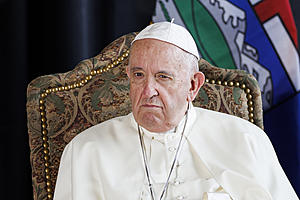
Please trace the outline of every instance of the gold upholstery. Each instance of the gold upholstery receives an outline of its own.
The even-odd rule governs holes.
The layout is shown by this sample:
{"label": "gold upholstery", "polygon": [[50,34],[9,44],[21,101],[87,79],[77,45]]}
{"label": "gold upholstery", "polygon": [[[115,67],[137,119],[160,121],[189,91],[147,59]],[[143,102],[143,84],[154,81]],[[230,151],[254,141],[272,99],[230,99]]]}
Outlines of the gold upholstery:
{"label": "gold upholstery", "polygon": [[[71,139],[84,130],[91,126],[117,116],[128,114],[131,110],[131,105],[128,97],[129,91],[129,82],[125,72],[125,67],[128,63],[128,59],[130,44],[136,33],[131,33],[117,39],[101,51],[99,55],[81,62],[70,72],[39,77],[34,80],[28,85],[27,96],[27,107],[28,129],[31,153],[31,160],[34,200],[48,199],[52,199],[61,155],[65,146]],[[242,71],[236,70],[227,70],[214,67],[204,60],[200,60],[199,65],[200,69],[207,77],[206,82],[193,103],[196,106],[227,113],[246,119],[263,129],[262,118],[262,107],[260,90],[254,77]]]}

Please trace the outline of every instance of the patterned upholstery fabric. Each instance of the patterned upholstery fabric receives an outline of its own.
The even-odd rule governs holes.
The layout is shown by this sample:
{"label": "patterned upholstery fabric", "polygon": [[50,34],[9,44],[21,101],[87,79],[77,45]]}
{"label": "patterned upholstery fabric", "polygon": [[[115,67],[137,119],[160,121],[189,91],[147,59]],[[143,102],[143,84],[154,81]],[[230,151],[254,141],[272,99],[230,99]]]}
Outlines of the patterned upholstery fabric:
{"label": "patterned upholstery fabric", "polygon": [[[93,58],[88,59],[81,62],[70,72],[39,77],[34,80],[28,85],[27,96],[27,108],[28,126],[31,154],[32,177],[34,200],[52,199],[54,189],[61,155],[65,146],[75,136],[89,127],[114,117],[128,114],[131,110],[131,105],[128,97],[129,93],[129,82],[125,72],[125,67],[128,63],[128,58],[130,43],[135,36],[134,32],[117,39],[105,48],[100,54]],[[194,106],[200,106],[204,108],[210,109],[235,115],[250,121],[263,129],[262,120],[262,109],[260,91],[257,83],[253,76],[241,71],[216,68],[212,66],[204,60],[199,60],[200,70],[204,72],[207,78],[206,82],[194,102]]]}

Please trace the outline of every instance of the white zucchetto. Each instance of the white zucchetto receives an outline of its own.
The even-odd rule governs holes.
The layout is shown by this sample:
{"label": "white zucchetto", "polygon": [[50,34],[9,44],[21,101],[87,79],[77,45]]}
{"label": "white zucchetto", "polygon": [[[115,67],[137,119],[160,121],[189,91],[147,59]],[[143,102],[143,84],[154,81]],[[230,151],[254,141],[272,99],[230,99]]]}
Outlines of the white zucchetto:
{"label": "white zucchetto", "polygon": [[132,42],[131,44],[138,40],[145,39],[155,39],[170,43],[186,51],[187,52],[192,54],[199,60],[200,58],[196,44],[192,36],[188,31],[187,29],[179,25],[173,23],[173,19],[172,22],[160,22],[152,24],[148,26],[139,33]]}

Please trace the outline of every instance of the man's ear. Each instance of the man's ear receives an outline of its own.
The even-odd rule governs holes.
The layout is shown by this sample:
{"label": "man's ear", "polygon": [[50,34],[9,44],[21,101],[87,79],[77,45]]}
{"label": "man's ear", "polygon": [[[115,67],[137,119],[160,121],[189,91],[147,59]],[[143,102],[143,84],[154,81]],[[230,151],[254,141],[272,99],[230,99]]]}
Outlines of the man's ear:
{"label": "man's ear", "polygon": [[191,86],[189,90],[188,99],[186,99],[190,102],[194,100],[201,87],[203,86],[205,79],[205,77],[203,73],[201,72],[196,72],[191,78]]}

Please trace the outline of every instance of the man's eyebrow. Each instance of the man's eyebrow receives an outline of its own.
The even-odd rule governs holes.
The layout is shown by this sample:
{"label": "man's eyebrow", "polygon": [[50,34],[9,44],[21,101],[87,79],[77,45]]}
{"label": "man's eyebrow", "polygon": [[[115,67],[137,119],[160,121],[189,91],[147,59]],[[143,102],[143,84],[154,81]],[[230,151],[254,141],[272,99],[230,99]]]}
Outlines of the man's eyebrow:
{"label": "man's eyebrow", "polygon": [[133,72],[139,70],[143,70],[143,68],[141,67],[132,67],[130,70],[130,72]]}
{"label": "man's eyebrow", "polygon": [[160,71],[155,74],[167,74],[169,76],[175,77],[174,76],[172,73],[165,71]]}

